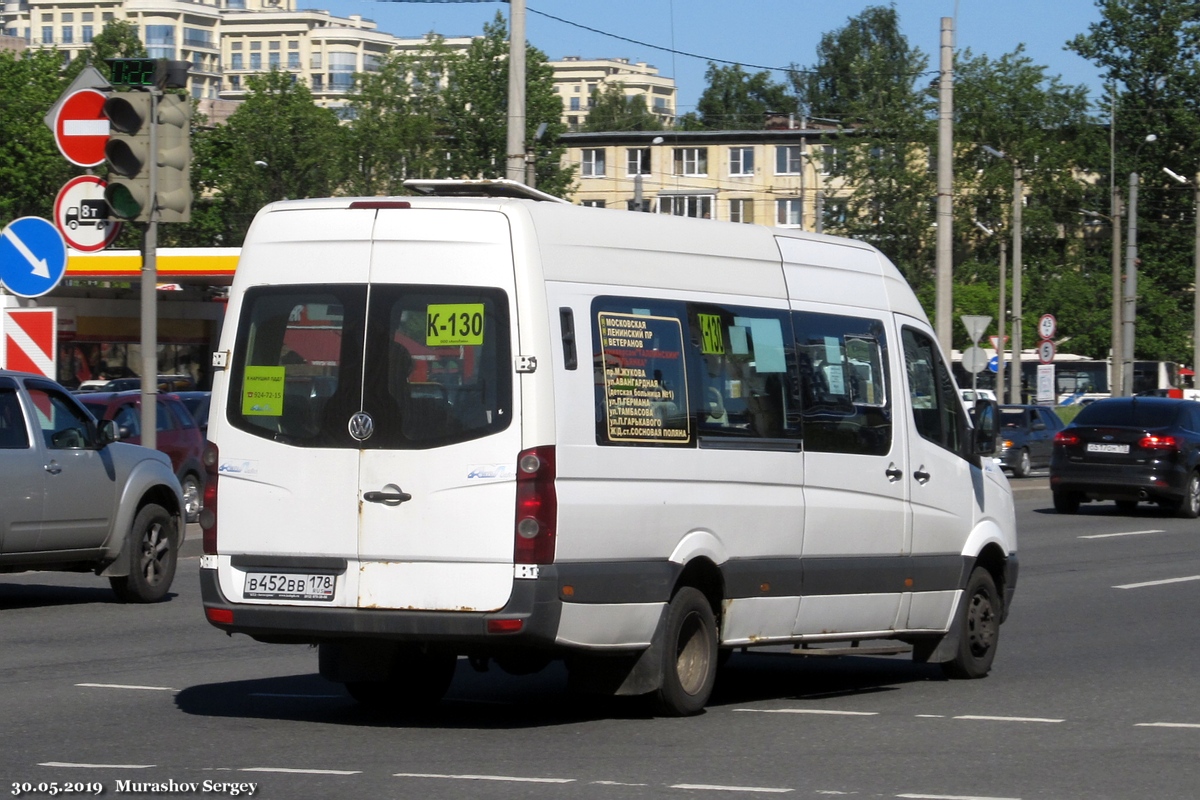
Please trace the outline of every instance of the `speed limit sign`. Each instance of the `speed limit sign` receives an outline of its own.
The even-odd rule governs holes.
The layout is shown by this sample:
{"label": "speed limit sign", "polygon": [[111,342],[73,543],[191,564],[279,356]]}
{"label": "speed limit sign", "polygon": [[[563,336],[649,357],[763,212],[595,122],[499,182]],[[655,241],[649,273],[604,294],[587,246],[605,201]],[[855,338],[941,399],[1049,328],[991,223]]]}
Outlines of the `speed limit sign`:
{"label": "speed limit sign", "polygon": [[1056,318],[1051,314],[1044,314],[1039,318],[1038,329],[1039,333],[1042,339],[1052,339],[1056,332],[1057,327]]}
{"label": "speed limit sign", "polygon": [[1056,348],[1053,341],[1046,339],[1039,344],[1038,353],[1040,363],[1045,364],[1049,364],[1053,363],[1056,351]]}

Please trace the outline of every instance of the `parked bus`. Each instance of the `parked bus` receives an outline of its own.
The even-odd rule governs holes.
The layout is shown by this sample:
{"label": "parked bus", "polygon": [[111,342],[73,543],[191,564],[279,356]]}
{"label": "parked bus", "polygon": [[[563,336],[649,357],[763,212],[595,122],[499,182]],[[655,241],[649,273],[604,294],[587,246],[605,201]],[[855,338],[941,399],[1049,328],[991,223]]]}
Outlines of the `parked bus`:
{"label": "parked bus", "polygon": [[[1090,359],[1083,356],[1059,353],[1055,357],[1055,404],[1066,405],[1112,396],[1111,361],[1107,359]],[[1164,392],[1182,388],[1180,368],[1176,362],[1140,360],[1134,362],[1133,393]],[[986,369],[974,376],[962,367],[961,353],[954,351],[952,358],[954,376],[960,387],[973,387],[995,391],[1004,403],[1010,396],[1012,368],[1011,353],[1006,364],[1006,379],[1003,393],[996,390],[996,372]],[[1021,374],[1021,398],[1024,403],[1037,403],[1037,369],[1040,363],[1036,351],[1028,349],[1022,353]],[[995,351],[988,348],[989,359],[994,359]]]}

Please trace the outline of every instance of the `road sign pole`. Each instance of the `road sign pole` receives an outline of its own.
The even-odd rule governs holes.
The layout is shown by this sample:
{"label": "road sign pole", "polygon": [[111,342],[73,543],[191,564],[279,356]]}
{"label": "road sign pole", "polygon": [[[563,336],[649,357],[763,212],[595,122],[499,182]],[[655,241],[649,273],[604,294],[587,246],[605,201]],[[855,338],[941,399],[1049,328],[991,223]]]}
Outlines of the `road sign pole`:
{"label": "road sign pole", "polygon": [[143,260],[141,276],[141,340],[142,354],[141,385],[141,445],[152,449],[156,448],[158,373],[157,362],[157,275],[156,264],[157,230],[159,215],[157,207],[157,114],[161,91],[155,88],[151,93],[152,98],[150,119],[149,166],[149,195],[151,206],[149,220],[146,224],[143,241]]}

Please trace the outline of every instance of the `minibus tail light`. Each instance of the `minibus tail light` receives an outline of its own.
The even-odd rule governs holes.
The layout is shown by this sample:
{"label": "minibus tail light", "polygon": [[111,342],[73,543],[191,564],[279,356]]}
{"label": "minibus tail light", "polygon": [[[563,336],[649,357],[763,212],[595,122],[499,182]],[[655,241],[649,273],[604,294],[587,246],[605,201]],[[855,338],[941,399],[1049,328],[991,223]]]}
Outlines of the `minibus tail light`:
{"label": "minibus tail light", "polygon": [[204,503],[199,517],[199,521],[202,528],[202,553],[208,555],[217,555],[217,517],[218,497],[219,451],[217,445],[210,441],[206,441],[202,459],[206,474],[206,478],[204,490]]}
{"label": "minibus tail light", "polygon": [[553,445],[525,450],[518,455],[516,480],[516,500],[514,562],[520,564],[548,564],[554,561],[557,510],[557,501],[555,487],[555,451]]}

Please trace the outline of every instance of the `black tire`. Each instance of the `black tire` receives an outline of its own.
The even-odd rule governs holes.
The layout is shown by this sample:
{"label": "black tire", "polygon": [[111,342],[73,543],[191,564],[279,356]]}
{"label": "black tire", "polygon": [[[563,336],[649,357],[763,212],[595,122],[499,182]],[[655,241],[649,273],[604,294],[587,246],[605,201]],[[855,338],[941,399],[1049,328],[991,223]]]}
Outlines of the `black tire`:
{"label": "black tire", "polygon": [[1130,514],[1135,512],[1138,506],[1138,501],[1134,500],[1118,500],[1116,503],[1116,507],[1119,513],[1126,514]]}
{"label": "black tire", "polygon": [[1017,462],[1013,469],[1014,477],[1025,478],[1031,474],[1032,466],[1029,452],[1027,448],[1022,448],[1019,454]]}
{"label": "black tire", "polygon": [[147,503],[138,513],[128,535],[126,549],[129,560],[129,575],[109,578],[111,587],[121,601],[147,603],[159,601],[165,596],[171,585],[176,570],[178,537],[175,520],[162,506]]}
{"label": "black tire", "polygon": [[194,523],[198,521],[200,512],[203,506],[203,494],[199,479],[196,475],[189,473],[181,480],[184,502],[184,518],[187,523]]}
{"label": "black tire", "polygon": [[712,609],[703,593],[693,587],[683,587],[675,595],[668,606],[662,645],[662,684],[653,697],[656,711],[663,716],[688,716],[700,713],[711,695],[716,676],[718,655],[716,622]]}
{"label": "black tire", "polygon": [[976,679],[986,677],[994,659],[998,642],[1002,608],[1001,601],[991,574],[982,567],[976,567],[971,574],[962,601],[965,605],[961,618],[956,617],[959,638],[958,647],[953,659],[942,664],[943,672],[949,677],[959,679]]}
{"label": "black tire", "polygon": [[1074,492],[1060,491],[1053,492],[1054,507],[1057,513],[1066,514],[1077,514],[1081,502],[1078,494]]}
{"label": "black tire", "polygon": [[1194,519],[1200,516],[1200,473],[1192,472],[1189,477],[1184,496],[1175,510],[1177,516],[1188,519]]}
{"label": "black tire", "polygon": [[388,715],[410,714],[428,711],[438,704],[447,691],[453,679],[457,664],[457,655],[453,653],[430,653],[407,648],[400,650],[394,657],[388,678],[383,680],[346,682],[345,686],[349,694],[366,709]]}

